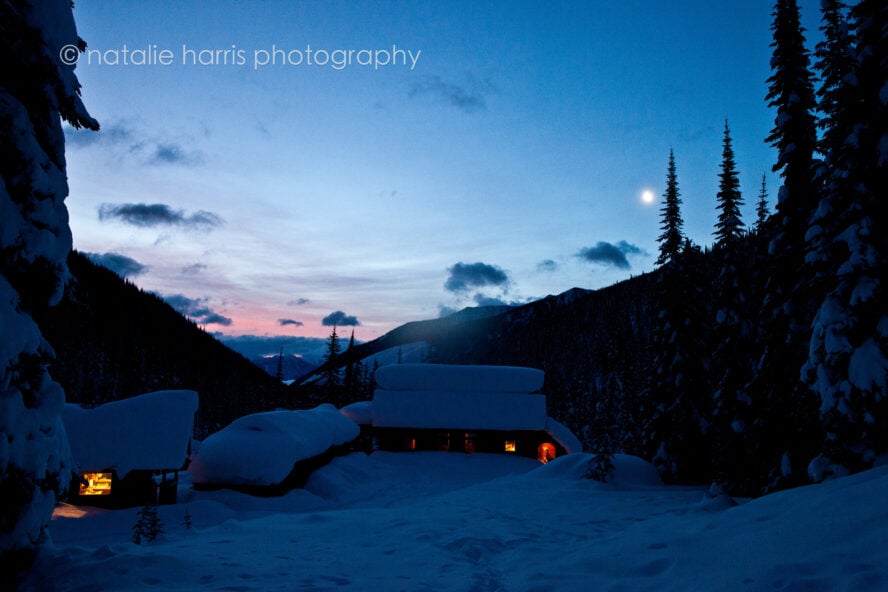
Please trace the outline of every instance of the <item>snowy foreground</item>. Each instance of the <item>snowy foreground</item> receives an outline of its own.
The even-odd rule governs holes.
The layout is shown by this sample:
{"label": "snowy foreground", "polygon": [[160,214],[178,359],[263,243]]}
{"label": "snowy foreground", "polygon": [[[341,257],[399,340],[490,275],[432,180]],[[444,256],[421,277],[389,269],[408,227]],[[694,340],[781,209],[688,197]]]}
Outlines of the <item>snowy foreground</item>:
{"label": "snowy foreground", "polygon": [[[545,466],[529,459],[496,455],[425,452],[357,454],[337,459],[314,474],[305,488],[278,498],[256,498],[226,490],[196,492],[182,482],[178,505],[160,507],[165,532],[154,542],[137,546],[129,540],[138,509],[93,512],[77,518],[84,508],[59,506],[51,528],[54,544],[45,551],[23,587],[29,590],[380,590],[477,591],[546,590],[611,590],[888,591],[888,466],[819,485],[778,493],[735,506],[727,497],[707,498],[702,489],[662,486],[650,466],[634,457],[617,457],[616,479],[605,485],[582,478],[589,454],[566,455]],[[186,507],[193,527],[184,527]]]}

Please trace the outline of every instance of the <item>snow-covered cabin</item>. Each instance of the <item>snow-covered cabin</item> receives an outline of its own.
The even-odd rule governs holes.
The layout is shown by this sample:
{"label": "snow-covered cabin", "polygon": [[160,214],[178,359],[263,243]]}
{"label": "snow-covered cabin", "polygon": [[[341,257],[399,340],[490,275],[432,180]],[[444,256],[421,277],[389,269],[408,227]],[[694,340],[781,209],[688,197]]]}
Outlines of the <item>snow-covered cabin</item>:
{"label": "snow-covered cabin", "polygon": [[540,393],[544,380],[544,371],[526,367],[429,364],[400,364],[381,367],[376,372],[377,387],[371,404],[357,403],[343,409],[342,413],[369,428],[376,448],[383,450],[431,450],[473,452],[494,452],[532,457],[547,462],[559,455],[583,450],[579,440],[564,426],[547,416],[545,395]]}
{"label": "snow-covered cabin", "polygon": [[109,507],[127,507],[154,503],[167,504],[176,502],[178,472],[186,467],[191,448],[194,419],[198,406],[198,393],[190,390],[169,390],[153,392],[87,409],[69,403],[63,410],[63,421],[79,476],[80,482],[72,488],[71,501],[78,504]]}

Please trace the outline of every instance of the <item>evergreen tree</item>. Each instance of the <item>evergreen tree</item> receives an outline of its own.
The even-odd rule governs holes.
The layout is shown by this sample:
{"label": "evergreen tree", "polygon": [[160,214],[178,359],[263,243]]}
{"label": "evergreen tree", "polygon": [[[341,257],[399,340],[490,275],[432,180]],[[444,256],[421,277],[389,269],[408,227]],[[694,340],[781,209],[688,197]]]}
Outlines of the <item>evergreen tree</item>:
{"label": "evergreen tree", "polygon": [[283,380],[283,347],[281,347],[278,359],[276,374],[276,378],[279,382]]}
{"label": "evergreen tree", "polygon": [[661,233],[658,238],[659,244],[659,256],[656,265],[663,265],[677,258],[681,250],[684,239],[683,234],[683,222],[680,210],[681,203],[680,194],[678,186],[674,154],[671,148],[670,150],[667,171],[667,185],[664,195],[664,204],[661,210]]}
{"label": "evergreen tree", "polygon": [[766,175],[767,174],[763,173],[760,191],[756,207],[756,222],[754,228],[755,233],[761,233],[769,215],[768,202],[768,197]]}
{"label": "evergreen tree", "polygon": [[335,325],[327,341],[327,350],[324,357],[324,362],[325,370],[324,374],[325,380],[326,400],[331,403],[338,406],[342,386],[340,373],[337,363],[341,352],[336,327]]}
{"label": "evergreen tree", "polygon": [[[353,402],[356,398],[359,386],[360,376],[360,371],[359,362],[355,361],[352,356],[349,356],[345,368],[344,381],[345,401],[349,402]],[[350,353],[354,347],[354,330],[352,330],[346,353]]]}
{"label": "evergreen tree", "polygon": [[72,467],[61,416],[65,393],[47,372],[54,354],[31,315],[37,308],[59,303],[67,276],[66,258],[72,242],[64,200],[68,194],[62,118],[76,128],[98,129],[98,123],[88,115],[81,101],[73,65],[62,63],[58,55],[64,45],[85,50],[85,44],[77,35],[70,2],[0,2],[0,205],[0,415],[0,573],[3,582],[24,567],[38,544],[46,540],[46,532],[57,497],[68,487]]}
{"label": "evergreen tree", "polygon": [[716,246],[730,249],[743,234],[743,225],[740,208],[743,204],[736,167],[729,126],[726,118],[724,128],[723,149],[721,170],[719,174],[719,190],[716,197],[717,203],[718,217],[714,233]]}
{"label": "evergreen tree", "polygon": [[158,508],[157,504],[147,504],[140,510],[137,521],[132,528],[132,539],[135,544],[141,545],[143,541],[148,542],[154,541],[158,536],[164,532],[163,526],[158,514]]}
{"label": "evergreen tree", "polygon": [[707,383],[708,365],[704,334],[708,325],[704,304],[708,293],[700,248],[694,246],[682,236],[682,219],[674,153],[670,150],[667,168],[667,186],[661,211],[660,255],[654,308],[657,312],[651,343],[653,371],[649,374],[646,389],[650,409],[645,438],[647,451],[664,480],[675,482],[702,482],[709,478],[710,470],[706,441],[711,415],[708,400],[711,391]]}
{"label": "evergreen tree", "polygon": [[821,417],[827,434],[822,456],[809,466],[809,473],[817,480],[831,473],[859,470],[871,466],[876,456],[888,450],[888,318],[885,307],[888,296],[884,282],[888,275],[888,222],[883,201],[888,194],[888,103],[885,90],[888,86],[888,6],[882,1],[861,0],[851,11],[856,39],[850,71],[837,80],[845,55],[841,21],[836,20],[838,10],[833,2],[824,7],[826,42],[821,63],[824,81],[823,97],[830,124],[829,132],[824,135],[826,154],[824,190],[818,212],[822,214],[811,224],[809,254],[828,280],[826,293],[815,318],[805,370],[806,379],[819,396]]}
{"label": "evergreen tree", "polygon": [[756,443],[756,473],[749,476],[765,491],[800,483],[806,479],[805,466],[819,447],[820,434],[815,399],[801,380],[801,369],[807,357],[807,345],[816,302],[812,289],[813,274],[805,259],[805,236],[817,203],[817,191],[813,178],[816,141],[815,101],[808,54],[796,0],[777,0],[774,12],[772,74],[769,78],[768,104],[776,109],[775,126],[767,139],[779,152],[774,168],[783,178],[772,223],[766,226],[769,242],[767,280],[756,340],[761,357],[749,391],[757,417],[750,439]]}
{"label": "evergreen tree", "polygon": [[754,334],[751,322],[754,312],[751,301],[747,244],[751,241],[744,234],[739,206],[743,204],[738,180],[727,120],[725,126],[719,188],[716,198],[719,214],[714,233],[716,240],[712,256],[718,268],[713,291],[713,379],[715,384],[713,403],[712,454],[716,480],[735,493],[749,494],[745,485],[747,465],[752,461],[747,457],[749,448],[747,427],[753,420],[755,414],[745,387],[754,374],[756,358]]}

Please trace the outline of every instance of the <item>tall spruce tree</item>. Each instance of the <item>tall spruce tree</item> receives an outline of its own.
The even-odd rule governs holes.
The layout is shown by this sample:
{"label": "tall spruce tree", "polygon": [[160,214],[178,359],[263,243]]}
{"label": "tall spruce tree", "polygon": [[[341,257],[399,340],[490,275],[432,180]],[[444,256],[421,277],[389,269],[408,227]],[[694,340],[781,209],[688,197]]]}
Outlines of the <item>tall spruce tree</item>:
{"label": "tall spruce tree", "polygon": [[[349,403],[355,401],[359,389],[360,373],[360,362],[353,359],[350,355],[345,367],[344,376],[344,400]],[[352,330],[348,345],[346,349],[346,354],[350,353],[355,345],[354,330]]]}
{"label": "tall spruce tree", "polygon": [[796,0],[777,0],[773,14],[773,53],[767,100],[776,110],[775,125],[767,140],[779,151],[773,170],[781,174],[783,183],[779,190],[775,213],[766,227],[768,243],[768,269],[760,323],[757,329],[757,348],[762,354],[749,391],[757,416],[751,438],[756,444],[756,472],[750,477],[764,492],[806,481],[806,465],[821,444],[815,397],[801,379],[801,369],[807,357],[807,347],[816,301],[812,291],[812,272],[805,259],[805,236],[817,203],[817,189],[814,180],[816,133],[815,103],[812,76]]}
{"label": "tall spruce tree", "polygon": [[754,316],[747,244],[749,240],[744,231],[740,208],[743,203],[728,123],[726,119],[724,132],[722,162],[719,177],[719,190],[716,196],[718,216],[714,232],[715,242],[712,254],[717,270],[712,293],[713,305],[713,379],[714,383],[713,404],[712,453],[716,480],[731,493],[749,494],[745,474],[751,461],[747,456],[749,432],[748,427],[754,420],[754,411],[745,387],[753,376],[757,358],[751,320]]}
{"label": "tall spruce tree", "polygon": [[816,316],[810,342],[806,378],[819,397],[821,418],[827,434],[822,455],[808,469],[814,479],[870,467],[877,455],[888,451],[888,323],[886,279],[888,275],[888,219],[883,202],[888,194],[888,103],[885,90],[888,86],[888,6],[882,1],[861,0],[851,11],[856,39],[849,66],[846,61],[849,44],[836,2],[824,5],[825,44],[822,48],[820,66],[824,83],[821,96],[829,127],[823,138],[826,150],[824,188],[818,214],[809,233],[809,255],[829,281],[825,295]]}
{"label": "tall spruce tree", "polygon": [[17,571],[26,566],[37,545],[46,540],[46,532],[57,497],[68,487],[72,465],[61,417],[65,394],[47,371],[54,354],[31,315],[34,309],[59,302],[67,276],[66,260],[72,241],[65,201],[68,193],[62,119],[76,128],[98,129],[98,124],[83,107],[73,66],[60,61],[59,52],[64,46],[85,50],[85,44],[77,35],[70,3],[2,0],[0,4],[0,207],[0,417],[0,573],[0,587],[15,589]]}
{"label": "tall spruce tree", "polygon": [[766,174],[763,172],[760,190],[756,207],[756,220],[754,228],[755,233],[761,233],[766,222],[769,216],[768,197]]}
{"label": "tall spruce tree", "polygon": [[744,233],[744,228],[740,208],[743,204],[728,121],[726,118],[724,127],[723,148],[721,170],[719,174],[719,190],[716,196],[718,216],[714,234],[716,247],[732,248],[734,244]]}
{"label": "tall spruce tree", "polygon": [[681,251],[684,240],[683,231],[683,222],[680,211],[681,203],[680,194],[678,186],[674,154],[670,148],[667,170],[667,185],[664,194],[664,204],[661,209],[661,223],[660,228],[662,232],[658,238],[659,244],[659,256],[656,265],[663,265],[676,259]]}
{"label": "tall spruce tree", "polygon": [[707,440],[711,415],[708,359],[705,336],[709,324],[706,318],[705,305],[707,292],[705,266],[702,252],[682,236],[682,220],[674,154],[670,149],[664,206],[661,210],[660,258],[654,306],[657,313],[652,339],[652,368],[646,389],[649,419],[645,432],[645,448],[663,478],[670,482],[694,483],[708,481],[710,474]]}
{"label": "tall spruce tree", "polygon": [[324,372],[326,397],[327,402],[339,406],[342,388],[342,383],[340,371],[337,364],[341,351],[337,329],[335,324],[327,341],[327,350],[324,356],[324,364],[325,368]]}

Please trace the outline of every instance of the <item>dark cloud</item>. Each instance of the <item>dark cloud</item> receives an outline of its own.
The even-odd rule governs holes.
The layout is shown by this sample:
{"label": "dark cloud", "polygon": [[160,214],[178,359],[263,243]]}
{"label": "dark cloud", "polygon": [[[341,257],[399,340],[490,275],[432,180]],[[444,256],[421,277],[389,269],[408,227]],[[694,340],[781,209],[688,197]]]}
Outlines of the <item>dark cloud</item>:
{"label": "dark cloud", "polygon": [[100,221],[118,219],[128,224],[139,227],[176,226],[199,230],[210,230],[223,224],[224,220],[219,216],[211,212],[200,210],[189,215],[182,210],[174,210],[168,204],[123,203],[119,204],[106,203],[99,205],[98,214]]}
{"label": "dark cloud", "polygon": [[191,319],[200,325],[218,324],[224,326],[230,326],[233,320],[214,311],[207,306],[208,298],[190,298],[181,294],[174,294],[160,297],[163,299],[179,313]]}
{"label": "dark cloud", "polygon": [[487,109],[486,96],[494,89],[488,82],[482,83],[472,80],[464,85],[446,81],[439,76],[426,76],[415,82],[408,93],[411,98],[426,95],[435,96],[454,107],[467,113],[471,113]]}
{"label": "dark cloud", "polygon": [[297,306],[304,305],[310,302],[310,300],[306,298],[296,298],[298,299],[291,300],[287,302],[288,307],[289,306]]}
{"label": "dark cloud", "polygon": [[103,254],[86,252],[85,255],[94,263],[107,268],[116,273],[123,278],[140,275],[146,271],[148,267],[131,258],[121,254],[112,252],[101,253]]}
{"label": "dark cloud", "polygon": [[537,264],[537,270],[541,271],[550,272],[558,270],[558,263],[551,259],[547,259]]}
{"label": "dark cloud", "polygon": [[643,254],[642,249],[625,241],[614,244],[603,241],[599,241],[595,247],[585,247],[576,255],[581,258],[590,262],[613,266],[622,269],[629,269],[631,266],[626,255]]}
{"label": "dark cloud", "polygon": [[304,325],[304,323],[300,321],[292,319],[279,319],[278,321],[281,326],[286,326],[291,325],[296,327],[300,327]]}
{"label": "dark cloud", "polygon": [[322,326],[357,326],[361,324],[356,317],[348,315],[342,311],[335,311],[322,319]]}
{"label": "dark cloud", "polygon": [[446,290],[452,292],[459,292],[474,288],[489,286],[508,286],[509,278],[505,271],[496,266],[480,262],[468,264],[460,262],[448,269],[450,275],[444,285]]}

